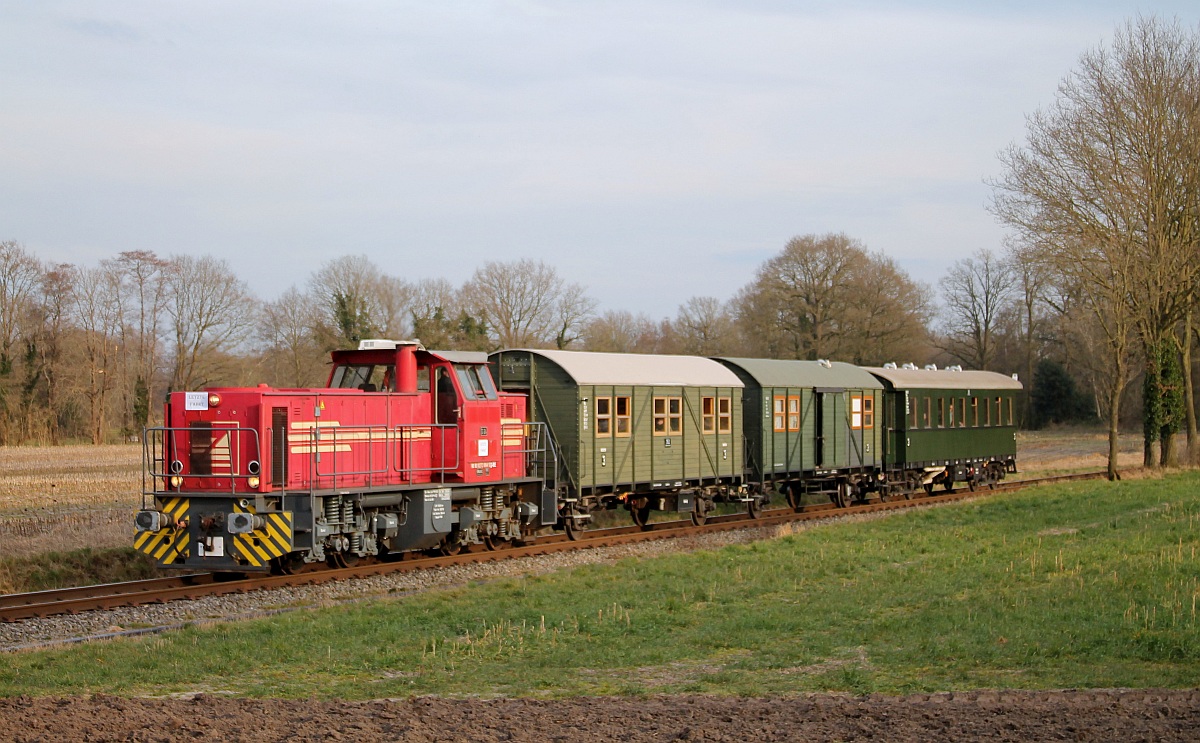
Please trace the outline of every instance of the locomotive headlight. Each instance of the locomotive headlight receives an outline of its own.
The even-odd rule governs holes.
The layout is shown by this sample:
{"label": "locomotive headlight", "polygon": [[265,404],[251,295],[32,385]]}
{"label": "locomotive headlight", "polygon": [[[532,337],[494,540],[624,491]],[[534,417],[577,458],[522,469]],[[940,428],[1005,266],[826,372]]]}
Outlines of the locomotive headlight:
{"label": "locomotive headlight", "polygon": [[262,529],[265,525],[265,519],[260,515],[239,512],[229,513],[226,519],[226,526],[230,534],[250,533],[257,529]]}
{"label": "locomotive headlight", "polygon": [[181,476],[175,475],[170,477],[170,487],[174,489],[178,489],[182,486],[183,479]]}
{"label": "locomotive headlight", "polygon": [[260,484],[260,478],[256,476],[251,476],[247,478],[247,482],[248,486],[252,489],[257,489]]}
{"label": "locomotive headlight", "polygon": [[136,529],[140,532],[159,531],[165,528],[171,523],[167,515],[159,511],[151,510],[143,510],[138,512],[135,518],[135,523]]}
{"label": "locomotive headlight", "polygon": [[208,397],[208,402],[210,407],[215,407],[219,406],[221,402],[221,396],[215,393],[210,393]]}

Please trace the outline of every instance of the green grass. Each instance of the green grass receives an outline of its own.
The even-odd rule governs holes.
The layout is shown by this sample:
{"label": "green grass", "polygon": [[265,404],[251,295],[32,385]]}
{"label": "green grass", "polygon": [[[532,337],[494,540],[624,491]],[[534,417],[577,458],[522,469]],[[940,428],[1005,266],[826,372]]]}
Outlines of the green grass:
{"label": "green grass", "polygon": [[1153,480],[1059,486],[857,523],[826,526],[770,542],[482,584],[395,600],[290,614],[267,620],[180,631],[152,638],[11,655],[0,671],[0,694],[161,694],[188,690],[229,691],[242,695],[363,699],[421,694],[466,695],[575,695],[672,693],[775,694],[807,691],[906,692],[985,688],[1200,687],[1200,638],[1196,610],[1200,576],[1200,473]]}
{"label": "green grass", "polygon": [[95,549],[88,548],[63,552],[50,552],[24,557],[12,557],[0,559],[0,590],[4,593],[21,593],[70,587],[130,581],[156,577],[157,573],[153,559],[129,547],[125,548]]}

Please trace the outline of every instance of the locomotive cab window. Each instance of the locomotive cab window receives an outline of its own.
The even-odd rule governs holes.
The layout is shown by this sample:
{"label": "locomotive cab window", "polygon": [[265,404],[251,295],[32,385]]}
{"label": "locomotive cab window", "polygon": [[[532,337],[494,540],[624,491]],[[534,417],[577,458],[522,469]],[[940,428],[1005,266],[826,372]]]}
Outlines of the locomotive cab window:
{"label": "locomotive cab window", "polygon": [[366,391],[379,391],[389,389],[395,375],[392,367],[388,365],[376,364],[343,364],[335,367],[329,386],[335,389],[358,389]]}
{"label": "locomotive cab window", "polygon": [[476,365],[455,365],[460,387],[467,400],[498,400],[498,394],[492,382],[490,375],[485,372],[481,373],[480,367]]}

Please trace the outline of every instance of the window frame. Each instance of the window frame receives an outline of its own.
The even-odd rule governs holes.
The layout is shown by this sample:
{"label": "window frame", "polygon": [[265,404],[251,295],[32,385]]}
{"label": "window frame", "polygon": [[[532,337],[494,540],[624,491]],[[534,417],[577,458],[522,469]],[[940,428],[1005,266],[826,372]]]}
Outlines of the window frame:
{"label": "window frame", "polygon": [[[609,396],[598,396],[593,398],[594,406],[594,436],[597,438],[611,438],[613,434],[612,421],[612,398]],[[602,413],[602,405],[608,409]],[[603,428],[607,430],[602,430],[602,423]]]}
{"label": "window frame", "polygon": [[[653,396],[652,401],[652,428],[654,436],[661,437],[678,436],[682,434],[682,396]],[[662,425],[660,430],[660,420]]]}

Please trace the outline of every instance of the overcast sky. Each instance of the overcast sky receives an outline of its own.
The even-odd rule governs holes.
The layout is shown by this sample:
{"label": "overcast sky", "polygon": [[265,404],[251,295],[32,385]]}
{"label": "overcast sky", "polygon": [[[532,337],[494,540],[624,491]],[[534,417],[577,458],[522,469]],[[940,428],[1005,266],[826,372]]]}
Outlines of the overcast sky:
{"label": "overcast sky", "polygon": [[763,0],[552,2],[0,2],[0,240],[16,240],[42,260],[90,265],[128,249],[224,257],[260,298],[273,299],[337,255],[363,254],[388,273],[412,281],[439,276],[459,285],[484,261],[544,260],[608,308],[672,317],[689,296],[729,298],[796,234],[842,232],[893,258],[916,279],[934,284],[949,264],[982,248],[1001,250],[1004,232],[987,210],[999,150],[1025,136],[1025,115],[1052,102],[1057,84],[1085,51],[1110,40],[1115,27],[1140,12],[1197,24],[1200,6],[1193,2],[790,2]]}

